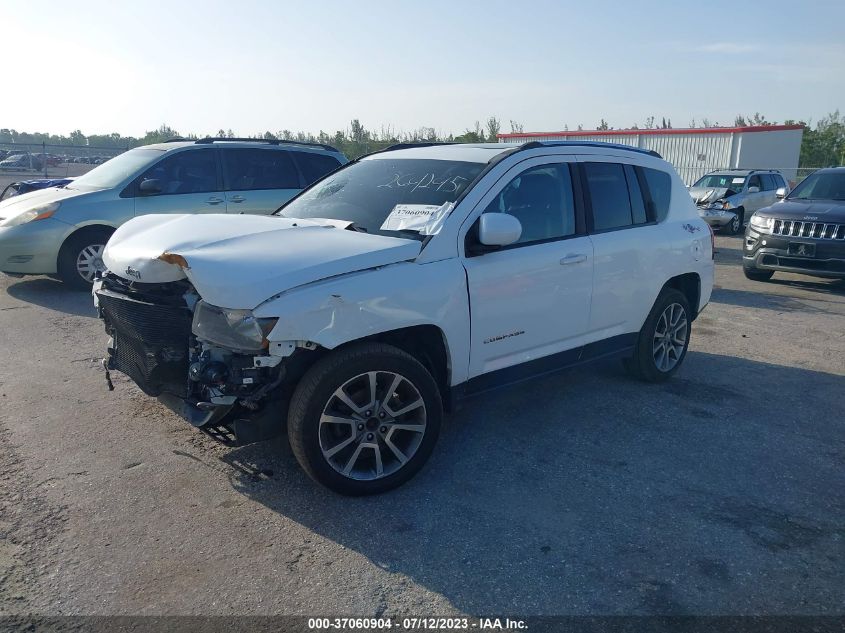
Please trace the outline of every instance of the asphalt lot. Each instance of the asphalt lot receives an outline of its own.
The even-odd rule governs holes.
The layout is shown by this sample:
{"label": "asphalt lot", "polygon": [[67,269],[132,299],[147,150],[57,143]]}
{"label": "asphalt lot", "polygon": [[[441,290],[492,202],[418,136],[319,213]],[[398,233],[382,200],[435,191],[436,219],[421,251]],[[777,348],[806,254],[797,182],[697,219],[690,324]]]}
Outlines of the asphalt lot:
{"label": "asphalt lot", "polygon": [[108,392],[99,362],[106,339],[86,293],[73,293],[49,278],[0,279],[0,613],[81,614],[477,614],[843,614],[845,606],[845,283],[778,274],[770,285],[747,281],[740,270],[741,238],[718,237],[717,283],[712,302],[694,326],[690,353],[677,378],[662,386],[645,385],[627,378],[616,362],[584,367],[470,401],[450,420],[429,465],[408,486],[379,497],[350,500],[312,485],[283,441],[233,449],[222,447],[185,424],[118,375],[115,392]]}

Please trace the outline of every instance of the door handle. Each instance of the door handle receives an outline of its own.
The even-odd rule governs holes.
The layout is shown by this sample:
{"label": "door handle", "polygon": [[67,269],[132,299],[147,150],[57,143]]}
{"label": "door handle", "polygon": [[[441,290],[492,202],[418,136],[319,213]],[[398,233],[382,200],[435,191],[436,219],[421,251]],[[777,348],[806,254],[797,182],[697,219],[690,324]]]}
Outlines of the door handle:
{"label": "door handle", "polygon": [[565,265],[576,264],[584,262],[587,260],[587,256],[583,254],[571,254],[573,255],[568,255],[560,260],[560,265]]}
{"label": "door handle", "polygon": [[217,197],[211,197],[206,200],[206,204],[216,205],[221,203],[225,201],[221,198]]}
{"label": "door handle", "polygon": [[243,196],[237,195],[235,195],[230,198],[229,197],[229,201],[236,203],[240,203],[245,201],[246,200]]}

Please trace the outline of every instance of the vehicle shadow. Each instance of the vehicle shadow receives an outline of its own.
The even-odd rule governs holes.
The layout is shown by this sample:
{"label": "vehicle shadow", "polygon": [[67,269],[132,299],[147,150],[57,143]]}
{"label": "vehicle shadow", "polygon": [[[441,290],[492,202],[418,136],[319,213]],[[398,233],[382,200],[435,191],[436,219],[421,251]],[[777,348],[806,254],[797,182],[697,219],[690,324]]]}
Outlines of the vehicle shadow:
{"label": "vehicle shadow", "polygon": [[795,279],[784,279],[776,274],[768,283],[778,286],[800,289],[832,294],[841,296],[845,296],[845,279],[835,279],[829,280],[817,278]]}
{"label": "vehicle shadow", "polygon": [[96,318],[96,313],[90,291],[71,290],[60,281],[46,277],[36,277],[10,283],[6,289],[9,295],[22,301],[71,315]]}
{"label": "vehicle shadow", "polygon": [[[758,308],[782,312],[803,312],[833,314],[840,314],[845,315],[845,302],[832,302],[814,297],[796,297],[773,293],[767,293],[714,286],[711,297],[712,302],[744,307]],[[841,306],[839,310],[829,310],[822,306],[829,303]]]}
{"label": "vehicle shadow", "polygon": [[[467,401],[446,426],[430,463],[413,481],[390,493],[370,498],[345,498],[326,491],[306,478],[283,441],[232,449],[223,460],[232,467],[231,483],[237,491],[329,540],[362,555],[380,569],[409,579],[447,598],[456,608],[469,613],[572,614],[663,614],[820,612],[842,604],[845,570],[840,540],[845,533],[845,505],[829,494],[845,485],[841,467],[845,426],[845,377],[692,351],[679,375],[663,385],[646,385],[626,377],[615,362],[574,370]],[[794,588],[794,578],[803,578],[800,598]]]}

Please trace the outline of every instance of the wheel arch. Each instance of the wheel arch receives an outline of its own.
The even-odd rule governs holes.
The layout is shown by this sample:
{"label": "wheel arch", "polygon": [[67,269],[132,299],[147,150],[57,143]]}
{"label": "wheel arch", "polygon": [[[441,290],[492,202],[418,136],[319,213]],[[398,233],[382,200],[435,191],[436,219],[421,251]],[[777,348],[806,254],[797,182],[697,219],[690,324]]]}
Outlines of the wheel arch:
{"label": "wheel arch", "polygon": [[369,342],[377,342],[391,345],[409,354],[421,363],[432,375],[440,390],[446,411],[451,409],[450,392],[450,384],[452,372],[452,359],[445,332],[439,327],[432,324],[421,324],[385,331],[346,341],[330,349],[323,347],[296,355],[297,363],[288,369],[288,380],[295,383],[300,379],[311,366],[324,356],[346,348],[352,345]]}
{"label": "wheel arch", "polygon": [[694,272],[690,272],[675,276],[669,279],[664,285],[661,291],[666,288],[672,288],[681,292],[688,300],[692,313],[691,318],[695,321],[699,312],[701,292],[701,278],[699,274]]}
{"label": "wheel arch", "polygon": [[70,240],[76,238],[77,236],[100,231],[106,231],[113,234],[117,227],[103,222],[93,222],[85,225],[77,225],[70,233],[65,236],[59,249],[59,257],[63,248],[68,244]]}

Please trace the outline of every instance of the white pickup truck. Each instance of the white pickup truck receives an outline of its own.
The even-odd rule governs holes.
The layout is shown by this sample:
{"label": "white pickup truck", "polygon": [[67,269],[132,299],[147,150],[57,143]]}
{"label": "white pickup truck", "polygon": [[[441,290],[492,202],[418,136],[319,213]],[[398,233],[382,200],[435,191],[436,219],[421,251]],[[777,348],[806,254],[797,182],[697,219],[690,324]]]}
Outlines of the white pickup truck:
{"label": "white pickup truck", "polygon": [[105,367],[128,374],[144,392],[168,404],[195,425],[225,440],[245,444],[287,431],[296,458],[311,477],[341,494],[370,494],[388,490],[410,479],[432,454],[443,416],[458,398],[594,359],[619,356],[632,374],[649,381],[665,380],[677,370],[686,355],[692,322],[709,301],[714,274],[712,234],[674,170],[654,152],[601,143],[535,142],[522,145],[403,145],[363,157],[320,180],[269,217],[218,215],[157,215],[133,218],[114,233],[103,255],[108,270],[94,285],[95,302],[110,337]]}

